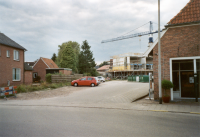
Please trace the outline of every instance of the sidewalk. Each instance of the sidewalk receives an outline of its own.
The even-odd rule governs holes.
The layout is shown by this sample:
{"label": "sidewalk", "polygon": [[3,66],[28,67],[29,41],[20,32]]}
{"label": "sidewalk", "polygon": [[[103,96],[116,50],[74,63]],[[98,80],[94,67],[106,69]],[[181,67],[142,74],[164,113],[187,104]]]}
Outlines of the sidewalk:
{"label": "sidewalk", "polygon": [[150,100],[149,101],[149,97],[148,96],[140,100],[133,102],[133,109],[147,111],[167,112],[182,113],[200,114],[200,99],[199,102],[195,102],[195,99],[177,99],[169,103],[165,103],[159,104],[159,102],[158,101]]}

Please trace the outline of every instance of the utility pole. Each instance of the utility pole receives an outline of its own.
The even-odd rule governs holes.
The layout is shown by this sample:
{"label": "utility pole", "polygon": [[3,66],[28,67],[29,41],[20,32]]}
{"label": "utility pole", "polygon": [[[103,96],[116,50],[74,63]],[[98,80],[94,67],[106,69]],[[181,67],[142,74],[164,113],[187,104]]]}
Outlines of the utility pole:
{"label": "utility pole", "polygon": [[158,0],[158,75],[159,89],[159,104],[162,104],[162,93],[161,88],[162,90],[161,85],[161,49],[160,34],[160,0]]}

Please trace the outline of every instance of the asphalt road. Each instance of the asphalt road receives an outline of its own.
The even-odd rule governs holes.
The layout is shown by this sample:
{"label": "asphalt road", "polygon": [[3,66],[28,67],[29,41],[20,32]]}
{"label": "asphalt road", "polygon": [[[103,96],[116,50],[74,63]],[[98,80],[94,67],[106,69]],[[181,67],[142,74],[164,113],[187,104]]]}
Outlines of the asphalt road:
{"label": "asphalt road", "polygon": [[191,114],[171,113],[140,111],[129,110],[111,109],[86,108],[60,107],[52,107],[50,106],[46,107],[14,106],[0,106],[0,137],[39,137],[43,136],[52,137],[75,137],[79,136],[88,137],[108,137],[106,136],[121,137],[129,136],[131,137],[136,136],[161,137],[170,137],[168,136],[177,137],[200,137],[200,116]]}
{"label": "asphalt road", "polygon": [[9,101],[0,100],[0,137],[32,137],[41,136],[56,137],[60,136],[71,137],[83,136],[87,137],[110,136],[116,137],[127,136],[158,136],[167,137],[171,136],[182,137],[186,137],[190,136],[195,137],[200,137],[200,116],[193,114],[174,113],[162,112],[139,111],[131,108],[134,106],[131,102],[138,97],[148,93],[148,83],[134,83],[123,81],[113,81],[104,83],[97,87],[87,87],[83,89],[72,93],[64,97],[57,97],[38,100],[7,100]]}

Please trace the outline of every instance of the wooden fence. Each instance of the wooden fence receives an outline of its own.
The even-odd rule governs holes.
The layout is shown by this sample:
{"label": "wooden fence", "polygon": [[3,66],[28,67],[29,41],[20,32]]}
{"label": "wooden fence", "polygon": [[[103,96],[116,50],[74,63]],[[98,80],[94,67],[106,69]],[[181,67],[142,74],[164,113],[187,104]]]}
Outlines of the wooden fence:
{"label": "wooden fence", "polygon": [[51,77],[52,83],[68,82],[72,82],[70,81],[78,79],[84,76],[82,75],[84,74],[80,74],[68,75],[61,75],[57,74],[59,75],[52,75]]}

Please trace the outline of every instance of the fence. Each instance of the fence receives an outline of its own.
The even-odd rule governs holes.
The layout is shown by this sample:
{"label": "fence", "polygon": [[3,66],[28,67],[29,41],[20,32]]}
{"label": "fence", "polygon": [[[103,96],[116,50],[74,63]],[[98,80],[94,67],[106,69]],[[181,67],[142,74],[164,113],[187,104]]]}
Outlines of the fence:
{"label": "fence", "polygon": [[73,80],[78,79],[84,76],[82,75],[84,74],[75,74],[73,75],[52,75],[51,77],[52,83],[68,82],[71,82]]}

